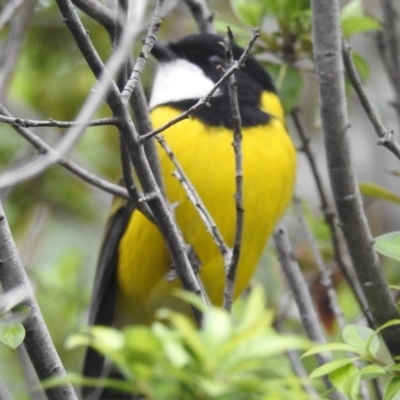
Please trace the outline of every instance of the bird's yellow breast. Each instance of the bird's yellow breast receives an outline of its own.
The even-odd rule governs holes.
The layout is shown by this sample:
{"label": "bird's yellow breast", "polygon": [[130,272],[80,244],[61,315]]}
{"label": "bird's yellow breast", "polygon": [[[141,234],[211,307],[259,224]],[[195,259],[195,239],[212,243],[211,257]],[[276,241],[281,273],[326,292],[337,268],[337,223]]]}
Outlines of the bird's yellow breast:
{"label": "bird's yellow breast", "polygon": [[[295,151],[285,127],[279,101],[275,105],[268,94],[264,99],[274,106],[274,117],[265,125],[242,129],[244,226],[241,253],[238,267],[235,298],[246,288],[254,272],[267,241],[277,221],[281,217],[291,198],[295,176]],[[235,168],[232,132],[226,128],[205,126],[201,121],[191,118],[169,128],[163,135],[212,216],[228,245],[232,246],[235,233]],[[161,306],[168,305],[171,288],[177,286],[179,282],[167,283],[166,276],[172,264],[163,240],[156,227],[139,212],[134,212],[119,247],[118,283],[121,292],[119,300],[121,312],[132,322],[143,322],[151,318],[153,312]],[[163,150],[159,148],[159,155],[168,199],[175,213],[176,219],[186,241],[194,250],[201,263],[200,276],[211,302],[218,305],[222,304],[225,280],[222,256],[199,216],[194,206],[188,199],[181,185],[172,174],[174,166]],[[158,127],[181,113],[170,106],[159,106],[152,111],[151,116],[154,128]]]}

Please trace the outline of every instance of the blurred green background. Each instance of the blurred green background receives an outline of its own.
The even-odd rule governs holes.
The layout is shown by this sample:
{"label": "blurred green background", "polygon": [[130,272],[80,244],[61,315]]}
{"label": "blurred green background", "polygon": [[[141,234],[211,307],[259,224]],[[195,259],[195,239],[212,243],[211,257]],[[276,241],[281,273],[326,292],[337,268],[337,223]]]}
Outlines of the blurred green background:
{"label": "blurred green background", "polygon": [[[97,257],[112,199],[110,195],[88,185],[58,166],[54,166],[41,175],[0,194],[11,229],[56,346],[67,369],[79,371],[82,354],[81,350],[65,351],[64,346],[65,338],[85,324]],[[14,115],[22,118],[72,120],[77,114],[95,81],[64,24],[53,1],[39,1],[26,32],[19,56],[6,91],[1,94],[4,102]],[[295,25],[290,15],[270,15],[257,21],[257,15],[263,15],[256,9],[247,14],[240,14],[241,1],[233,1],[236,15],[232,10],[228,1],[217,0],[208,2],[215,15],[217,28],[223,31],[228,24],[236,34],[239,43],[244,43],[251,35],[250,25],[263,22],[263,34],[256,50],[260,58],[269,62],[269,69],[276,79],[287,111],[301,103],[307,126],[313,136],[324,182],[328,188],[317,109],[316,85],[312,72],[309,10],[296,19]],[[113,127],[97,127],[88,129],[72,153],[70,158],[94,173],[111,181],[116,180],[119,174],[118,135]],[[396,190],[399,178],[388,177],[384,172],[392,160],[386,161],[386,151],[375,147],[376,139],[349,90],[350,109],[355,129],[354,140],[359,140],[355,156],[361,179],[377,181]],[[354,47],[361,54],[358,66],[368,82],[370,92],[380,88],[380,96],[373,101],[389,123],[397,124],[393,111],[386,106],[392,95],[382,66],[376,59],[376,45],[371,33],[363,38],[354,37]],[[328,261],[331,257],[328,233],[318,210],[319,205],[305,159],[300,154],[298,193],[308,201],[307,216]],[[6,124],[0,124],[0,173],[32,159],[36,152]],[[159,37],[163,40],[174,40],[198,30],[184,3],[171,1],[166,3],[170,9],[163,21]],[[0,376],[13,392],[13,397],[19,399],[29,398],[25,391],[23,374],[14,351],[0,344]],[[279,303],[284,284],[277,261],[272,252],[266,252],[263,262],[257,278],[266,286],[270,303]],[[368,209],[373,231],[377,234],[400,225],[396,206],[374,202]],[[88,18],[80,14],[94,44],[104,61],[109,57],[111,47],[108,36],[104,29]],[[301,242],[292,218],[288,218],[291,235],[296,239],[296,251],[304,266],[314,273],[307,245]],[[54,128],[35,128],[35,132],[49,144],[55,145],[64,131]],[[151,59],[143,76],[144,87],[149,90],[154,64]],[[341,299],[347,306],[346,313],[351,316],[357,314],[344,287]],[[301,32],[293,48],[283,47],[291,37],[292,31]],[[365,3],[367,10],[379,20],[379,11],[373,1]],[[287,2],[300,10],[309,9],[309,1]],[[0,32],[2,43],[7,41],[11,27],[7,23]],[[149,1],[143,24],[145,29],[155,2]],[[109,108],[103,106],[96,117],[110,116]],[[364,164],[367,150],[369,159],[373,153],[376,163]],[[396,276],[396,267],[388,266],[388,271]],[[140,40],[133,49],[136,55],[140,48]],[[295,132],[289,118],[289,127]]]}

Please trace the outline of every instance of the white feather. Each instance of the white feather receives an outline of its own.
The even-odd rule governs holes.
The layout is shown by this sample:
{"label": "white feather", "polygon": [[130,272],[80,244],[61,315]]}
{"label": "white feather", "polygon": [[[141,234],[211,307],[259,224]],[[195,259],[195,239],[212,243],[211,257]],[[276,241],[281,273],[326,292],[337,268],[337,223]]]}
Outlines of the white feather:
{"label": "white feather", "polygon": [[[151,109],[159,105],[165,104],[170,102],[174,102],[191,99],[199,99],[207,95],[213,87],[214,83],[210,78],[206,76],[201,68],[194,64],[184,59],[177,59],[166,63],[160,63],[156,73],[149,105]],[[217,89],[213,96],[219,95],[220,91]]]}

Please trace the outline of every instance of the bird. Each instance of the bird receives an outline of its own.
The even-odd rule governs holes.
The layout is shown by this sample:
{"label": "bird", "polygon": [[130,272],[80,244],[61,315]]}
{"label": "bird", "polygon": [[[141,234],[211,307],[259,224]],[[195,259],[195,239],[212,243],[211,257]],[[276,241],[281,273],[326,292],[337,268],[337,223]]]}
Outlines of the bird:
{"label": "bird", "polygon": [[[247,288],[275,226],[283,215],[292,197],[296,173],[296,151],[286,128],[284,112],[271,76],[251,54],[235,74],[242,132],[243,184],[243,200],[244,218],[240,257],[238,265],[234,295],[235,300]],[[100,255],[89,316],[89,325],[107,325],[121,327],[131,324],[150,324],[158,308],[167,306],[179,310],[188,307],[173,295],[175,287],[182,287],[178,279],[168,279],[172,262],[163,238],[155,224],[129,202],[115,210],[110,219]],[[232,247],[236,228],[235,187],[235,163],[233,146],[232,115],[228,91],[228,82],[223,82],[209,99],[208,105],[193,112],[190,117],[168,128],[162,135],[191,182],[216,224],[228,246]],[[177,41],[165,44],[157,41],[152,53],[157,62],[149,104],[151,120],[154,128],[162,126],[195,104],[210,92],[226,68],[224,38],[213,34],[191,34]],[[158,145],[158,152],[166,196],[178,227],[185,241],[193,250],[199,263],[199,276],[210,302],[218,306],[222,306],[225,281],[223,257],[181,184],[172,174],[176,168],[164,150]],[[92,377],[100,376],[104,359],[90,347],[85,358],[83,374]],[[232,53],[236,60],[245,50],[233,43]]]}

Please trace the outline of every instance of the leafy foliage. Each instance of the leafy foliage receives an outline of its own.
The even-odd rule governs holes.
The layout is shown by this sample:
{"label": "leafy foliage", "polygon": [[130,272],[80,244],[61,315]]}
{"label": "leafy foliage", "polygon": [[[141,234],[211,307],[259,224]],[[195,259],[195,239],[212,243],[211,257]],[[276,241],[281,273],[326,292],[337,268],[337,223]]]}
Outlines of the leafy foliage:
{"label": "leafy foliage", "polygon": [[[278,334],[272,327],[273,313],[264,308],[264,295],[261,287],[256,287],[245,302],[243,309],[233,317],[225,310],[215,307],[205,310],[203,326],[198,330],[190,316],[164,309],[159,311],[158,320],[150,326],[132,326],[119,331],[113,328],[99,326],[88,328],[85,332],[72,336],[68,341],[68,347],[73,348],[77,346],[90,345],[110,359],[127,381],[106,380],[99,383],[129,391],[142,393],[146,399],[234,399],[309,399],[308,395],[303,390],[300,379],[292,374],[283,353],[291,349],[301,349],[310,348],[310,343],[306,340],[295,336]],[[74,382],[87,385],[87,380],[74,376]]]}
{"label": "leafy foliage", "polygon": [[310,376],[313,379],[327,375],[338,391],[346,396],[351,400],[359,399],[360,391],[360,383],[381,377],[386,377],[390,379],[385,391],[384,400],[392,399],[397,394],[400,387],[398,373],[400,369],[398,364],[392,364],[391,360],[382,349],[382,345],[378,337],[378,333],[382,330],[392,325],[400,324],[400,320],[393,320],[381,327],[376,331],[364,326],[356,325],[347,325],[342,334],[344,343],[332,343],[316,346],[312,349],[306,352],[302,357],[306,357],[320,353],[333,352],[343,352],[348,353],[344,356],[327,363],[315,369]]}

